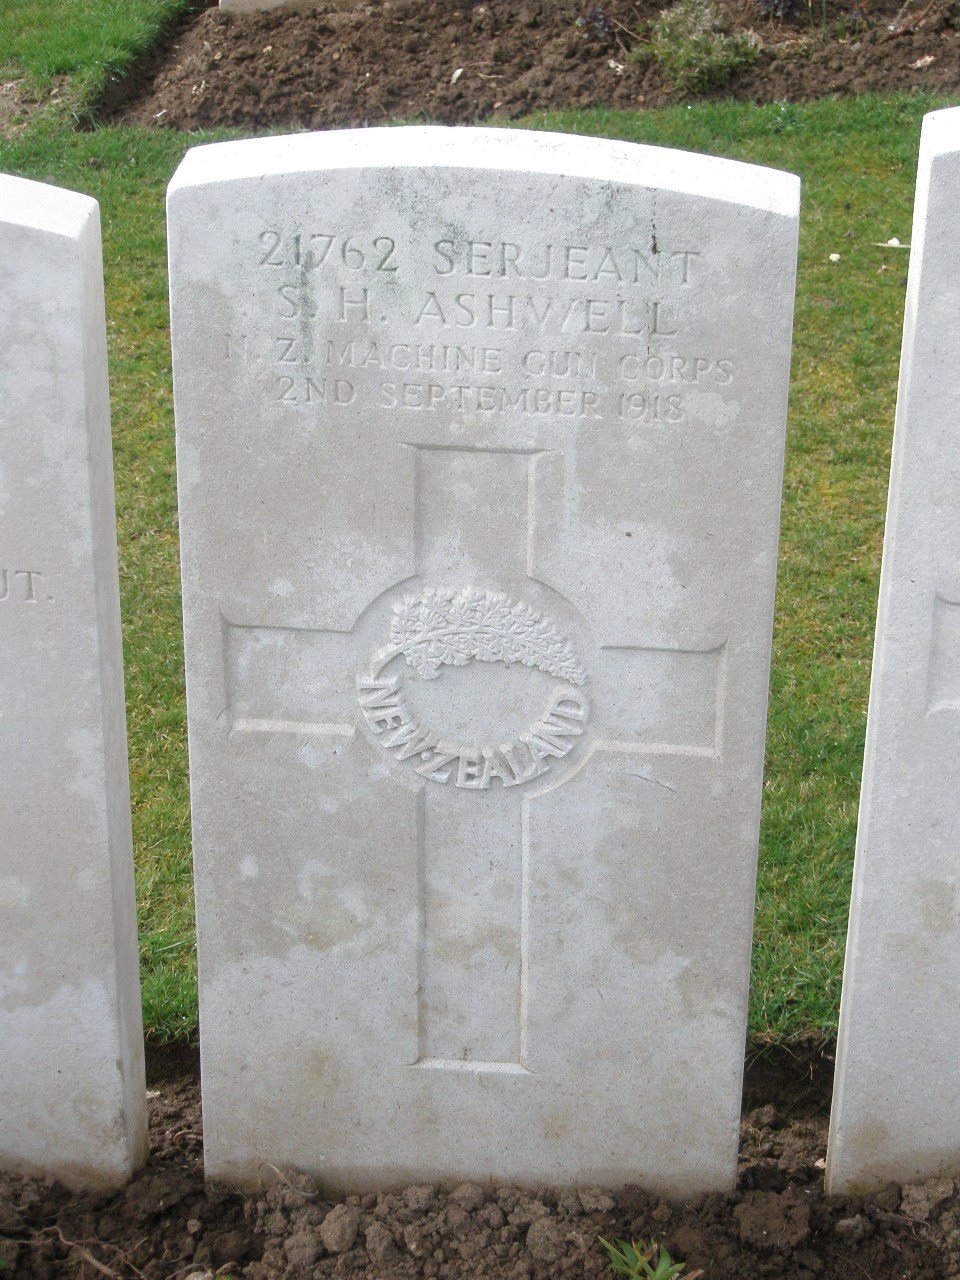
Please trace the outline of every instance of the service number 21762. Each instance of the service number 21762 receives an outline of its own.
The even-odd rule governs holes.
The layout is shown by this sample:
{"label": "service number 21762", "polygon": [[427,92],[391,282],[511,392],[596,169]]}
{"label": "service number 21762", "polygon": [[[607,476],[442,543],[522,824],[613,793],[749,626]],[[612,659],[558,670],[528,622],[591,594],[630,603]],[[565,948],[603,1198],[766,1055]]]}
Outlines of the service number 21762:
{"label": "service number 21762", "polygon": [[259,236],[259,265],[268,268],[300,268],[306,271],[320,270],[324,267],[343,267],[353,271],[396,272],[398,268],[395,259],[396,244],[390,236],[379,236],[368,238],[357,236],[339,236],[325,233],[297,232],[286,234],[273,230],[265,230]]}

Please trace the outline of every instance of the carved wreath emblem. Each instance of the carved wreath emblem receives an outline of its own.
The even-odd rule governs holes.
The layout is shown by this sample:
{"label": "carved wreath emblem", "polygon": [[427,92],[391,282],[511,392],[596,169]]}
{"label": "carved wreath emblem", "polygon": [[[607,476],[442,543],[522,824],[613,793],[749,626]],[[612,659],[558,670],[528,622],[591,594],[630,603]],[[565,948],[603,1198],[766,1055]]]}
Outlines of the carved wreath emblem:
{"label": "carved wreath emblem", "polygon": [[384,669],[399,656],[425,680],[435,680],[445,665],[465,666],[473,661],[515,663],[540,670],[572,686],[582,686],[589,680],[571,645],[554,624],[528,606],[503,594],[468,588],[459,589],[429,588],[395,606],[390,625],[390,643],[372,658],[369,674],[357,676],[358,701],[365,721],[382,746],[399,761],[409,761],[415,772],[432,782],[485,791],[495,785],[510,788],[540,777],[571,752],[585,731],[590,706],[584,695],[562,686],[553,690],[539,719],[513,741],[480,747],[447,741],[419,720],[407,701],[399,675],[384,675]]}
{"label": "carved wreath emblem", "polygon": [[429,589],[395,607],[390,630],[391,647],[382,654],[381,667],[399,655],[426,680],[437,679],[443,665],[464,666],[474,660],[484,662],[522,663],[577,686],[586,684],[588,678],[571,645],[553,624],[522,602],[512,600],[504,594],[465,588],[458,591],[450,589]]}

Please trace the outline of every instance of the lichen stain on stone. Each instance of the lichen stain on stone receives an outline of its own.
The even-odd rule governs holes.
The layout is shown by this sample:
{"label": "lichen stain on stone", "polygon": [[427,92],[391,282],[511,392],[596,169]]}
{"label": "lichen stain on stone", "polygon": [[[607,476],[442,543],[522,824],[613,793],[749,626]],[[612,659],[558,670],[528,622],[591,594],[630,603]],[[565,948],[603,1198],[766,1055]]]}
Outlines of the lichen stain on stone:
{"label": "lichen stain on stone", "polygon": [[848,1167],[853,1168],[871,1169],[876,1168],[882,1163],[882,1155],[890,1136],[890,1129],[881,1119],[873,1119],[858,1125],[847,1134],[845,1158]]}
{"label": "lichen stain on stone", "polygon": [[960,925],[960,898],[956,884],[952,878],[944,881],[931,879],[920,881],[914,888],[919,926],[921,932],[939,936],[955,933]]}
{"label": "lichen stain on stone", "polygon": [[541,1124],[543,1135],[547,1141],[554,1141],[562,1139],[569,1133],[570,1127],[565,1117],[553,1113],[544,1115]]}
{"label": "lichen stain on stone", "polygon": [[458,929],[431,934],[431,953],[434,960],[441,965],[459,969],[468,972],[475,967],[478,955],[492,951],[500,955],[511,964],[515,962],[519,948],[519,928],[501,925],[486,921],[475,921],[470,929],[464,921]]}

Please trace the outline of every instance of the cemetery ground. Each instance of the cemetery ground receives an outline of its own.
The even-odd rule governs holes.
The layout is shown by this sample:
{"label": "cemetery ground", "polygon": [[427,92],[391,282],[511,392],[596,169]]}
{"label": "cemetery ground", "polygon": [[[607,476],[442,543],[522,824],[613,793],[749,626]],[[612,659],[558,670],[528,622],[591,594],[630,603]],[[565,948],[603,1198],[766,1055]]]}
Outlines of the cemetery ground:
{"label": "cemetery ground", "polygon": [[[878,91],[960,92],[960,13],[955,0],[714,0],[679,0],[665,21],[660,0],[470,0],[458,5],[439,0],[390,0],[369,4],[318,3],[301,12],[283,11],[245,16],[223,13],[201,1],[158,0],[151,6],[93,6],[90,16],[70,23],[90,27],[110,13],[101,68],[88,64],[80,80],[93,116],[174,129],[358,127],[399,121],[456,124],[493,119],[507,120],[541,111],[603,107],[630,111],[698,100],[797,101]],[[53,47],[30,40],[32,3],[10,6],[11,34],[0,48],[22,46],[22,68],[68,69],[78,53],[73,38],[60,32]],[[0,118],[35,106],[29,75],[26,83],[9,80],[0,96]],[[152,13],[168,14],[164,39],[153,45],[145,37]],[[67,89],[62,79],[53,86],[58,96]]]}
{"label": "cemetery ground", "polygon": [[705,1196],[686,1204],[665,1203],[633,1186],[558,1191],[464,1184],[456,1188],[414,1184],[384,1195],[346,1196],[295,1171],[264,1168],[263,1190],[245,1197],[217,1184],[203,1184],[199,1090],[186,1055],[170,1050],[154,1054],[148,1082],[151,1129],[151,1164],[121,1193],[72,1196],[58,1185],[0,1175],[0,1274],[38,1280],[59,1277],[165,1280],[176,1277],[264,1280],[351,1277],[355,1280],[552,1280],[611,1276],[599,1239],[655,1240],[687,1265],[688,1280],[939,1280],[960,1273],[960,1197],[949,1180],[890,1190],[867,1199],[823,1197],[822,1174],[830,1080],[829,1063],[804,1054],[754,1066],[748,1075],[737,1192],[733,1197]]}
{"label": "cemetery ground", "polygon": [[[152,1159],[147,1171],[119,1196],[71,1196],[56,1186],[0,1179],[0,1275],[163,1277],[188,1273],[477,1277],[600,1276],[608,1271],[596,1237],[652,1236],[708,1277],[940,1277],[960,1266],[960,1202],[951,1183],[890,1192],[865,1201],[824,1199],[821,1172],[852,858],[920,118],[949,98],[889,96],[798,103],[821,92],[960,88],[949,5],[806,10],[779,23],[742,9],[741,22],[784,48],[763,50],[724,87],[702,94],[668,88],[656,60],[630,61],[625,32],[656,14],[613,6],[516,5],[386,6],[340,17],[324,13],[226,20],[214,12],[196,15],[157,51],[147,53],[162,19],[183,6],[131,0],[128,6],[44,4],[42,21],[24,21],[25,4],[0,13],[0,169],[87,192],[102,202],[128,708],[146,1026],[151,1047]],[[734,1197],[684,1206],[663,1205],[637,1191],[520,1194],[509,1189],[415,1190],[332,1209],[342,1188],[314,1187],[288,1169],[273,1189],[247,1199],[203,1182],[194,1039],[197,1023],[191,916],[189,824],[162,198],[165,185],[199,128],[370,124],[397,118],[464,122],[496,111],[527,126],[681,147],[793,170],[805,181],[751,1006],[749,1065],[739,1189]],[[522,26],[529,69],[492,55],[515,48],[509,31]],[[307,104],[302,87],[336,68],[322,103]],[[317,50],[316,74],[305,71],[304,47]],[[643,903],[610,905],[635,912],[642,928]],[[767,104],[722,101],[727,91]]]}

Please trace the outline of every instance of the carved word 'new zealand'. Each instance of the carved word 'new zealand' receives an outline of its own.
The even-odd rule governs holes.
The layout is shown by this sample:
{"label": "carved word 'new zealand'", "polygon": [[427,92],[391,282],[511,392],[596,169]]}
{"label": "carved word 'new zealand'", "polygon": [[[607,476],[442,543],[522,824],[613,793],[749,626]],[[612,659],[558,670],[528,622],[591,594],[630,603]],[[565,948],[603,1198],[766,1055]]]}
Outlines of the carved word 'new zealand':
{"label": "carved word 'new zealand'", "polygon": [[489,789],[496,779],[505,788],[525,783],[547,772],[552,758],[561,759],[569,754],[584,731],[588,710],[587,700],[581,693],[560,689],[553,694],[543,716],[514,742],[479,749],[445,742],[433,731],[417,722],[402,696],[399,677],[358,679],[358,693],[361,710],[368,726],[379,737],[380,745],[399,761],[412,760],[416,772],[428,780],[470,789]]}

